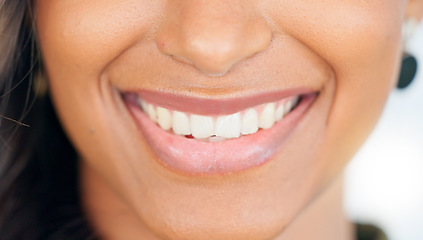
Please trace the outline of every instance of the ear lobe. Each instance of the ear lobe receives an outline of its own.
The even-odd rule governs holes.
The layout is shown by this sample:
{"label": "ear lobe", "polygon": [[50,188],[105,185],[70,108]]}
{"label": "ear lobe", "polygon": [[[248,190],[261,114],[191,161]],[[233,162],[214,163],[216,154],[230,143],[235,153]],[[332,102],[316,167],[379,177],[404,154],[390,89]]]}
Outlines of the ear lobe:
{"label": "ear lobe", "polygon": [[406,14],[406,18],[415,18],[419,21],[421,21],[423,18],[423,0],[409,0],[409,1]]}

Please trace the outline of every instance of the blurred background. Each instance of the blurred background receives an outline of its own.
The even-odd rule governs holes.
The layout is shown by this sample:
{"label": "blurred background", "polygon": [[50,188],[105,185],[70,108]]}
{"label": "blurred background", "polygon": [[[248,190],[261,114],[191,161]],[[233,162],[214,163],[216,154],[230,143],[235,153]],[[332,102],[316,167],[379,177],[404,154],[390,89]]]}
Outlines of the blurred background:
{"label": "blurred background", "polygon": [[371,136],[346,169],[345,180],[345,206],[347,214],[352,221],[377,225],[384,230],[390,240],[423,240],[423,23],[418,28],[409,43],[408,49],[417,59],[419,63],[417,76],[408,88],[401,90],[396,89],[392,92],[380,121]]}

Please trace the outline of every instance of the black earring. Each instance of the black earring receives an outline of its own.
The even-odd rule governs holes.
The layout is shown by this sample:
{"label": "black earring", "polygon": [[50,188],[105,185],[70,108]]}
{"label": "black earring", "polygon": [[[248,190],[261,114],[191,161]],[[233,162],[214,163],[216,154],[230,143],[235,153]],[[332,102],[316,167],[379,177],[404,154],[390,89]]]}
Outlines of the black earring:
{"label": "black earring", "polygon": [[398,81],[397,86],[398,89],[403,89],[409,86],[412,82],[416,74],[417,70],[417,62],[416,58],[412,55],[405,53],[402,60],[400,72]]}
{"label": "black earring", "polygon": [[412,55],[408,53],[408,49],[409,41],[412,37],[418,27],[420,23],[417,19],[411,17],[404,21],[402,30],[403,46],[404,52],[402,60],[399,78],[397,85],[397,89],[403,89],[409,86],[412,82],[416,74],[418,65],[416,58]]}

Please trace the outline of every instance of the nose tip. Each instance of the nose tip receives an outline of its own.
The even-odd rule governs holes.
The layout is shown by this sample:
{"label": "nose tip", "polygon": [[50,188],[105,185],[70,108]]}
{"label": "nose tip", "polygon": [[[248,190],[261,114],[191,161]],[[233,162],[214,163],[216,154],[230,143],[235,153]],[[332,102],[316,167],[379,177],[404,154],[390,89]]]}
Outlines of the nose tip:
{"label": "nose tip", "polygon": [[[269,45],[271,41],[272,33],[266,21],[253,11],[245,6],[234,6],[234,3],[243,1],[231,0],[233,1],[212,1],[184,0],[184,4],[173,6],[180,9],[167,12],[158,32],[156,42],[159,49],[162,53],[170,56],[179,61],[186,63],[191,64],[206,74],[213,76],[217,76],[222,75],[229,71],[235,64],[266,49]],[[222,2],[227,2],[228,6],[222,6]],[[218,2],[220,4],[212,4]]]}

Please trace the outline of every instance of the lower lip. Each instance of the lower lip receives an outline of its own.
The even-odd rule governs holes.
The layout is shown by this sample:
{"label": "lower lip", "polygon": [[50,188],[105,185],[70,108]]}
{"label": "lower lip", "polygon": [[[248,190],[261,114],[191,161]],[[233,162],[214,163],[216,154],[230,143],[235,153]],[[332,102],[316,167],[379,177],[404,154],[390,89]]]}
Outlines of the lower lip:
{"label": "lower lip", "polygon": [[197,174],[208,175],[225,174],[237,172],[253,168],[262,165],[270,160],[281,149],[297,127],[299,123],[317,97],[317,93],[302,95],[302,99],[298,106],[283,119],[275,124],[272,128],[264,130],[262,129],[255,133],[238,138],[216,143],[204,142],[176,135],[163,130],[147,117],[134,101],[124,99],[130,111],[133,115],[143,135],[153,151],[159,157],[159,162],[166,167],[172,170],[188,174]]}

